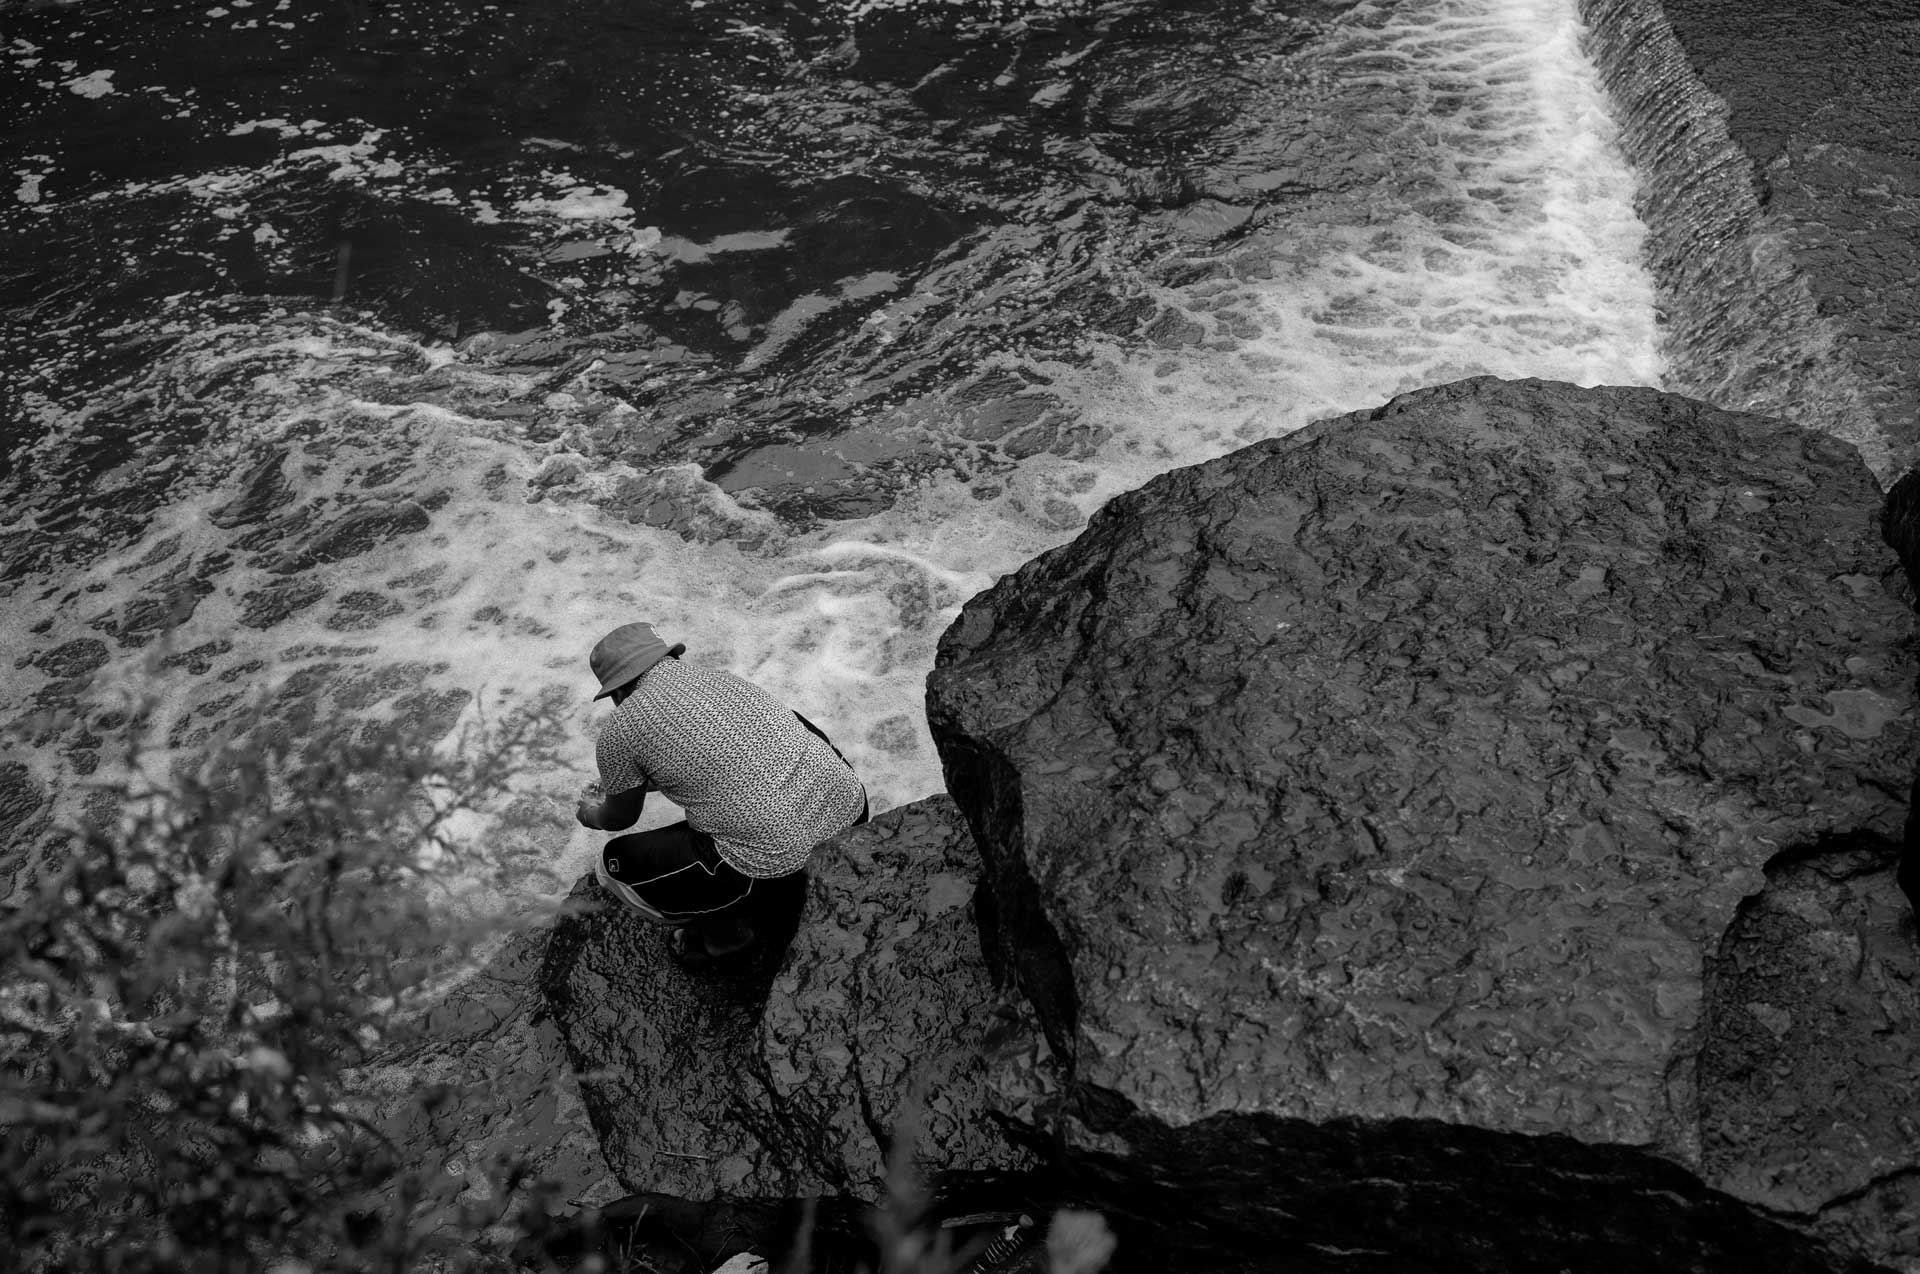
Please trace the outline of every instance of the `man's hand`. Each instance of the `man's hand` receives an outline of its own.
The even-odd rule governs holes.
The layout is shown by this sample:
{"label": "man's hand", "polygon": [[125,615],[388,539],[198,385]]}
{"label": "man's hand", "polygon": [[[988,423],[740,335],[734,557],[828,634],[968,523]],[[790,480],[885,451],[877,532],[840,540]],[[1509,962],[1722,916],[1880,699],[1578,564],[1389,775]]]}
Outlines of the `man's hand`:
{"label": "man's hand", "polygon": [[643,807],[647,789],[641,786],[626,792],[614,794],[599,802],[581,800],[576,809],[576,816],[581,825],[590,829],[609,832],[619,831],[632,827],[639,817]]}

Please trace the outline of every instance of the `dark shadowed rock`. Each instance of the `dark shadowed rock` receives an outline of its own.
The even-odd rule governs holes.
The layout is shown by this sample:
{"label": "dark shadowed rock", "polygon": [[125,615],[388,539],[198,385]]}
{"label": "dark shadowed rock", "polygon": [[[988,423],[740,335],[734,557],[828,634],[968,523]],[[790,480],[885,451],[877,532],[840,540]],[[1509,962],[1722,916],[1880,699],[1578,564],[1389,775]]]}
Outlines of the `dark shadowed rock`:
{"label": "dark shadowed rock", "polygon": [[1791,1199],[1752,1174],[1791,1123],[1721,1130],[1706,1153],[1700,1086],[1712,964],[1770,860],[1830,851],[1891,862],[1912,774],[1912,616],[1885,579],[1893,564],[1877,537],[1878,487],[1853,450],[1820,434],[1654,392],[1480,379],[1428,390],[1158,479],[1110,504],[1081,535],[973,600],[943,639],[928,704],[951,790],[980,842],[994,931],[988,957],[1022,986],[1075,1077],[1062,1131],[1091,1174],[1158,1197],[1204,1244],[1257,1233],[1462,1269],[1832,1269],[1858,1263],[1783,1223],[1844,1202],[1850,1172],[1803,1170]]}
{"label": "dark shadowed rock", "polygon": [[877,1198],[892,1135],[913,1093],[923,1169],[1008,1167],[1021,1162],[986,1116],[989,1072],[996,1088],[1029,1093],[1040,1088],[1036,1037],[1019,1011],[1003,1004],[986,978],[969,906],[977,860],[951,801],[937,797],[885,813],[816,851],[805,911],[788,949],[732,975],[686,973],[666,953],[666,932],[612,904],[589,877],[575,887],[572,912],[552,932],[543,987],[581,1080],[585,1104],[613,1170],[629,1189],[694,1198],[820,1194]]}
{"label": "dark shadowed rock", "polygon": [[1784,861],[1769,868],[1767,888],[1746,905],[1708,969],[1706,1035],[1699,1066],[1702,1155],[1707,1177],[1731,1192],[1784,1214],[1817,1218],[1838,1240],[1883,1262],[1914,1268],[1920,1259],[1920,1106],[1914,1101],[1920,1074],[1920,943],[1892,881],[1892,863],[1882,854],[1853,852]]}

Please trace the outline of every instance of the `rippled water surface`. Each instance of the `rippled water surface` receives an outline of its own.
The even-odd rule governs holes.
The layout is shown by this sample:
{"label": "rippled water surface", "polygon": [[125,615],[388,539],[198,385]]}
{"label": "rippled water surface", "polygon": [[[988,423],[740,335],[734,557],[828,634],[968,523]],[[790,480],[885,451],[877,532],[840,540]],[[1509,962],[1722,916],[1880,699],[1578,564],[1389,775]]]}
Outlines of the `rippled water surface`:
{"label": "rippled water surface", "polygon": [[936,638],[966,597],[1078,529],[1103,500],[1156,474],[1418,386],[1476,373],[1654,384],[1661,372],[1631,190],[1568,0],[1409,0],[1396,4],[707,3],[238,0],[194,4],[0,3],[4,313],[0,543],[7,716],[42,713],[17,760],[63,793],[96,767],[129,688],[160,691],[159,732],[180,753],[299,694],[333,711],[451,730],[481,705],[571,695],[578,772],[533,777],[514,834],[565,881],[589,844],[565,813],[591,761],[584,652],[606,627],[639,617],[791,700],[843,744],[884,808],[941,787],[920,704]]}

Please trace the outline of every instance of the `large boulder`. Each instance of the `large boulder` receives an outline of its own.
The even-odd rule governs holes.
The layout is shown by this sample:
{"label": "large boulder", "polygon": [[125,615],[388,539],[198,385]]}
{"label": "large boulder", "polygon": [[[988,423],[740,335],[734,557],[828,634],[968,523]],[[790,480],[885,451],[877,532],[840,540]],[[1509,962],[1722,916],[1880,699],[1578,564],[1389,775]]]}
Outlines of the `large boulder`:
{"label": "large boulder", "polygon": [[683,970],[668,956],[665,931],[611,902],[591,877],[583,878],[549,940],[541,986],[580,1079],[584,1102],[612,1170],[629,1189],[694,1199],[827,1195],[872,1201],[885,1194],[897,1134],[913,1138],[913,1162],[922,1175],[954,1168],[1015,1170],[1030,1161],[987,1117],[989,1083],[1031,1104],[1046,1096],[1045,1049],[1018,999],[996,991],[988,978],[970,909],[979,861],[952,801],[940,796],[886,812],[815,851],[805,910],[792,936],[773,934],[766,958],[731,972]]}
{"label": "large boulder", "polygon": [[[1873,1185],[1920,1172],[1908,1109],[1915,1066],[1914,933],[1887,897],[1913,768],[1913,619],[1878,531],[1879,488],[1852,449],[1821,434],[1659,393],[1480,378],[1418,393],[1160,478],[1106,506],[1081,536],[977,596],[942,640],[928,710],[949,783],[982,852],[988,959],[1023,989],[1073,1080],[1048,1116],[1089,1180],[1155,1198],[1200,1248],[1251,1236],[1447,1269],[1836,1269],[1871,1257],[1920,1263],[1920,1225],[1896,1204],[1834,1220]],[[1781,1098],[1796,1032],[1871,1041],[1872,1086],[1851,1086],[1844,1046],[1819,1054],[1824,1096]],[[1845,860],[1851,900],[1815,915],[1800,879],[1742,913],[1773,865]],[[1849,932],[1877,961],[1860,1010],[1815,1011]],[[1759,942],[1808,1013],[1754,984],[1749,943]],[[1770,946],[1779,908],[1823,937]]]}

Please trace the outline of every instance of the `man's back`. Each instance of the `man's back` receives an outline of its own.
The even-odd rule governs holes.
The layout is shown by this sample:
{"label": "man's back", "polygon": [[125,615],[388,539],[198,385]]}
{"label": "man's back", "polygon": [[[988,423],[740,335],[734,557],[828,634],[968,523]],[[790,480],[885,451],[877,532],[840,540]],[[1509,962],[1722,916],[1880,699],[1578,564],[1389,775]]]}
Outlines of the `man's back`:
{"label": "man's back", "polygon": [[846,763],[777,699],[735,675],[665,657],[649,669],[608,721],[596,748],[603,784],[610,793],[645,785],[657,790],[684,808],[690,826],[712,837],[721,854],[744,875],[771,878],[800,869],[814,845],[851,825],[865,807],[865,791]]}

